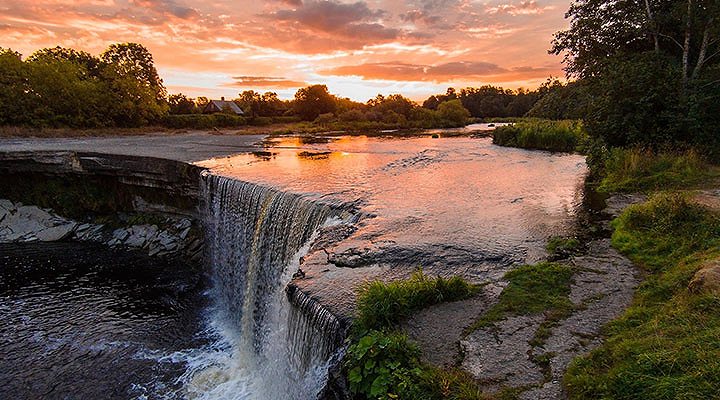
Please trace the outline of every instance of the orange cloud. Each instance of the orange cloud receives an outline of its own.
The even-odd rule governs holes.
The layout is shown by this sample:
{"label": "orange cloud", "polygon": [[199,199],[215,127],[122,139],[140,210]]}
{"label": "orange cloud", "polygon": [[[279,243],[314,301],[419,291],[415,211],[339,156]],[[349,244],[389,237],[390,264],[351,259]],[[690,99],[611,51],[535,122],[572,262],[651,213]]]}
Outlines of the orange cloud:
{"label": "orange cloud", "polygon": [[433,93],[449,82],[499,83],[508,87],[533,85],[548,76],[561,74],[560,58],[546,54],[552,33],[567,26],[563,16],[568,0],[404,0],[273,0],[257,1],[215,0],[208,2],[192,2],[188,0],[13,0],[0,3],[0,46],[13,48],[27,55],[40,48],[61,45],[99,54],[111,43],[131,41],[141,43],[150,49],[170,91],[193,89],[190,95],[233,95],[238,88],[277,88],[279,93],[310,83],[327,83],[332,91],[359,100],[374,92],[401,91],[417,98]]}
{"label": "orange cloud", "polygon": [[232,77],[235,81],[227,84],[225,86],[243,88],[281,88],[285,89],[290,88],[298,88],[308,86],[307,82],[285,79],[286,78],[272,77],[242,76]]}

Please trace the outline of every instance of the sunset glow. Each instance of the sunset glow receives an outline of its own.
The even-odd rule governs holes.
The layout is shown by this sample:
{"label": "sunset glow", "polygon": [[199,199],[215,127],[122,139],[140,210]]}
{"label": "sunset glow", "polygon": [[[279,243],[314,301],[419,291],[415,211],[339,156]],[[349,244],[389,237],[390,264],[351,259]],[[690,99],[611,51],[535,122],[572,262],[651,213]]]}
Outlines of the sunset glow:
{"label": "sunset glow", "polygon": [[158,70],[170,93],[182,92],[192,96],[233,97],[243,90],[274,91],[284,98],[290,98],[299,87],[317,83],[326,83],[332,93],[364,101],[378,93],[401,93],[417,101],[451,86],[460,87],[492,84],[510,88],[535,88],[549,76],[562,76],[561,57],[547,54],[553,32],[567,27],[563,15],[569,5],[569,1],[547,0],[370,0],[351,2],[336,0],[284,0],[250,1],[211,0],[206,2],[192,2],[185,0],[0,0],[0,47],[12,48],[25,56],[42,47],[66,46],[98,54],[113,42],[140,42],[153,53]]}

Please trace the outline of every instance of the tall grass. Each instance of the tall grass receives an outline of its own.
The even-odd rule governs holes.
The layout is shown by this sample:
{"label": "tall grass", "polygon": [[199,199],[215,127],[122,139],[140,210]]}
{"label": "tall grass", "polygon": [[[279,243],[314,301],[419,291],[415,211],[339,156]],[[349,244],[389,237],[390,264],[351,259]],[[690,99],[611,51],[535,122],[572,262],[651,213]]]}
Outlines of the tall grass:
{"label": "tall grass", "polygon": [[392,327],[415,311],[440,302],[461,300],[470,297],[478,289],[458,276],[447,279],[442,277],[431,278],[419,270],[406,280],[400,280],[387,283],[380,281],[372,281],[361,287],[358,299],[358,316],[354,323],[357,329],[365,330]]}
{"label": "tall grass", "polygon": [[493,143],[502,146],[565,152],[582,151],[584,145],[587,140],[587,136],[581,121],[567,120],[562,121],[542,120],[529,120],[516,123],[512,125],[498,127],[493,132]]}
{"label": "tall grass", "polygon": [[603,176],[598,190],[605,192],[618,192],[649,191],[661,189],[688,188],[720,174],[717,169],[709,164],[695,150],[689,150],[678,152],[654,152],[650,150],[613,148],[609,150],[604,161]]}
{"label": "tall grass", "polygon": [[691,202],[683,195],[660,194],[653,197],[646,203],[630,207],[614,223],[613,245],[648,272],[647,278],[637,291],[632,305],[621,317],[604,328],[607,338],[603,345],[585,357],[574,360],[563,379],[571,399],[706,399],[717,398],[720,385],[720,297],[717,293],[689,291],[688,285],[695,272],[709,261],[720,259],[720,215]]}

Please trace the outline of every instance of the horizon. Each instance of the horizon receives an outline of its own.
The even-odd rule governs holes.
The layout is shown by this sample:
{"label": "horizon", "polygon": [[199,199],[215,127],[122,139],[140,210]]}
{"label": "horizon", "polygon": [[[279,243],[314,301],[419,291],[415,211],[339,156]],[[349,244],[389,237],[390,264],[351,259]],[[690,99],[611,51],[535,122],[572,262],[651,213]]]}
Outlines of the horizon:
{"label": "horizon", "polygon": [[516,90],[520,88],[534,89],[551,77],[563,78],[562,57],[548,54],[553,33],[568,27],[563,15],[570,3],[553,0],[495,0],[484,2],[469,0],[410,0],[400,3],[384,0],[373,0],[352,2],[333,0],[271,0],[236,6],[225,0],[193,6],[183,0],[84,0],[67,2],[52,0],[37,2],[21,0],[1,7],[0,30],[5,38],[0,45],[20,52],[25,57],[42,48],[59,46],[75,48],[97,55],[111,43],[138,42],[147,47],[153,55],[156,67],[170,93],[182,93],[191,97],[235,98],[241,91],[274,92],[284,99],[291,99],[299,88],[324,83],[332,94],[363,102],[378,95],[401,94],[415,101],[421,101],[431,95],[445,92],[448,87],[460,88],[490,85]]}

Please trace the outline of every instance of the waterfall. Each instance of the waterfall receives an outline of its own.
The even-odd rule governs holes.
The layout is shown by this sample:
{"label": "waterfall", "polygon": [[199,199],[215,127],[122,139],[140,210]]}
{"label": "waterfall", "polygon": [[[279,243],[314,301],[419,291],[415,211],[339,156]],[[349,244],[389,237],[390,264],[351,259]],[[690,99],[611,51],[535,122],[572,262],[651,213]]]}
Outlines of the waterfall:
{"label": "waterfall", "polygon": [[195,358],[201,367],[192,368],[186,373],[188,397],[208,399],[310,399],[317,396],[327,378],[327,360],[342,341],[340,324],[332,314],[298,290],[285,290],[302,257],[307,251],[319,228],[331,221],[338,221],[342,211],[340,207],[312,201],[302,196],[251,183],[205,173],[203,177],[208,259],[212,274],[213,286],[211,293],[215,303],[209,323],[219,338],[216,345],[209,351]]}

